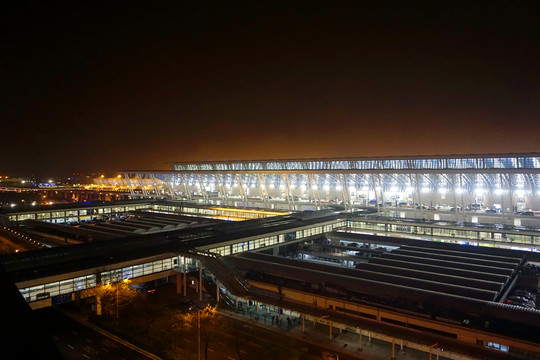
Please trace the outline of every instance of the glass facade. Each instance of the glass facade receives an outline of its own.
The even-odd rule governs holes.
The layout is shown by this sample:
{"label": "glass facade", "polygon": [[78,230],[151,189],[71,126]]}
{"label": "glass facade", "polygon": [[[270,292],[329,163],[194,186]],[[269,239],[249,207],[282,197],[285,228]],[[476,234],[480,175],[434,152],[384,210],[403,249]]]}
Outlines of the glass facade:
{"label": "glass facade", "polygon": [[173,257],[132,266],[101,272],[98,274],[93,274],[49,283],[20,289],[19,290],[27,302],[39,300],[60,295],[68,294],[88,289],[95,287],[98,282],[98,278],[100,279],[99,283],[116,282],[126,279],[134,278],[172,269],[185,261],[182,257]]}
{"label": "glass facade", "polygon": [[381,158],[369,159],[331,159],[297,160],[279,161],[275,160],[210,163],[181,163],[173,165],[173,169],[179,171],[271,171],[294,170],[392,170],[396,169],[403,170],[435,170],[504,169],[540,169],[540,156],[523,154],[477,157],[473,156],[460,158],[417,158],[385,159]]}
{"label": "glass facade", "polygon": [[489,241],[506,245],[519,245],[540,247],[540,234],[531,232],[517,232],[500,230],[492,229],[494,230],[464,228],[432,224],[428,225],[412,224],[399,224],[387,222],[373,221],[361,220],[363,221],[349,220],[347,225],[349,230],[369,230],[379,232],[385,232],[418,235],[429,237],[433,239],[440,238],[448,239],[449,238],[455,238],[457,242],[461,242],[465,243],[468,239],[473,242],[484,241]]}
{"label": "glass facade", "polygon": [[292,231],[286,234],[282,234],[262,237],[257,239],[244,241],[229,245],[209,249],[209,251],[223,256],[240,253],[241,252],[254,250],[283,243],[289,240],[306,238],[315,235],[321,234],[332,231],[332,230],[346,226],[346,221],[337,221],[330,224],[317,225],[304,229]]}

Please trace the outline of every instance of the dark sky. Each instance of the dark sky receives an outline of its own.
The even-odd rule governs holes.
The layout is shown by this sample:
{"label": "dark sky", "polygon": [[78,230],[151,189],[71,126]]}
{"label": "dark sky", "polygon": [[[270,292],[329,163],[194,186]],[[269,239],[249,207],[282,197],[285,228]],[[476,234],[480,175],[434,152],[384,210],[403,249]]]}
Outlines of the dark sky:
{"label": "dark sky", "polygon": [[286,1],[218,2],[178,1],[171,7],[155,1],[101,3],[77,1],[54,5],[18,2],[1,8],[0,110],[0,175],[21,173],[52,174],[129,169],[168,169],[173,161],[280,158],[523,152],[540,152],[540,14],[538,1],[470,1],[460,3],[452,1],[417,1],[381,6],[362,2]]}

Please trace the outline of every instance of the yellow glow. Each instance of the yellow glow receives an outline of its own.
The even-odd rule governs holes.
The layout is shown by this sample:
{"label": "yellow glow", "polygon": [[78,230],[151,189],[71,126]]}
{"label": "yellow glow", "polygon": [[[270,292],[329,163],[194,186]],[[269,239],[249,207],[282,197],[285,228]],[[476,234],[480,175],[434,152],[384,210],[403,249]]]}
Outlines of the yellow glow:
{"label": "yellow glow", "polygon": [[239,213],[246,213],[261,214],[278,216],[279,215],[286,215],[290,213],[288,212],[267,211],[261,210],[250,210],[244,209],[224,208],[209,208],[213,210],[229,211]]}

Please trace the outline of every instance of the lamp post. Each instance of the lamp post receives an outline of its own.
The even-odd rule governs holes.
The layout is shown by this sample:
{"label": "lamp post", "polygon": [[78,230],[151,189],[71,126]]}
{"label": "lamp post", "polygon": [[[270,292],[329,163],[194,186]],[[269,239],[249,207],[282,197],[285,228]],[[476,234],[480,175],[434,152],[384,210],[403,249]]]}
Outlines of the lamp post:
{"label": "lamp post", "polygon": [[201,309],[197,308],[198,327],[198,360],[202,359],[201,358],[201,350],[200,348],[201,336],[200,329],[201,331],[200,324],[200,310]]}

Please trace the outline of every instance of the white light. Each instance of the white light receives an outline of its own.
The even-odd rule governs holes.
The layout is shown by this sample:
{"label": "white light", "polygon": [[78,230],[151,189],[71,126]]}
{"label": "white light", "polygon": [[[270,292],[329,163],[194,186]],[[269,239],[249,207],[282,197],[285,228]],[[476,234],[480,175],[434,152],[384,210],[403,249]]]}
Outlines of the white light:
{"label": "white light", "polygon": [[362,189],[362,191],[368,191],[369,189],[369,187],[367,186],[363,186]]}
{"label": "white light", "polygon": [[423,187],[421,190],[421,192],[426,193],[430,191],[431,190],[427,187]]}
{"label": "white light", "polygon": [[256,185],[253,183],[251,184],[251,188],[255,188]]}
{"label": "white light", "polygon": [[351,194],[356,192],[356,188],[354,187],[349,187],[349,190]]}
{"label": "white light", "polygon": [[495,190],[495,194],[500,195],[502,195],[504,192],[504,190],[499,188]]}
{"label": "white light", "polygon": [[525,190],[521,189],[520,190],[516,190],[516,192],[515,192],[517,196],[521,196],[520,197],[525,195]]}
{"label": "white light", "polygon": [[485,189],[481,188],[477,188],[476,190],[475,188],[475,194],[479,196],[483,195],[485,193]]}
{"label": "white light", "polygon": [[300,187],[302,191],[306,191],[307,188],[305,184],[302,184]]}
{"label": "white light", "polygon": [[337,185],[336,188],[336,190],[340,191],[341,189],[342,191],[342,186],[341,185]]}
{"label": "white light", "polygon": [[325,191],[329,191],[330,190],[330,186],[327,184],[326,183],[323,187],[323,188]]}
{"label": "white light", "polygon": [[407,187],[406,187],[405,191],[407,194],[411,194],[413,192],[413,188],[409,186]]}
{"label": "white light", "polygon": [[444,194],[448,193],[447,192],[447,189],[445,188],[439,188],[439,193]]}
{"label": "white light", "polygon": [[296,187],[296,185],[292,184],[290,185],[290,189],[295,189]]}
{"label": "white light", "polygon": [[276,186],[272,183],[268,186],[272,189],[276,188],[274,187]]}
{"label": "white light", "polygon": [[317,190],[318,188],[318,187],[315,183],[312,187],[313,190]]}
{"label": "white light", "polygon": [[399,190],[400,189],[396,186],[392,186],[390,189],[391,192],[398,192]]}
{"label": "white light", "polygon": [[461,188],[456,188],[456,193],[459,194],[463,193],[463,189]]}
{"label": "white light", "polygon": [[283,184],[281,184],[280,187],[281,190],[284,190],[285,189],[285,185]]}

